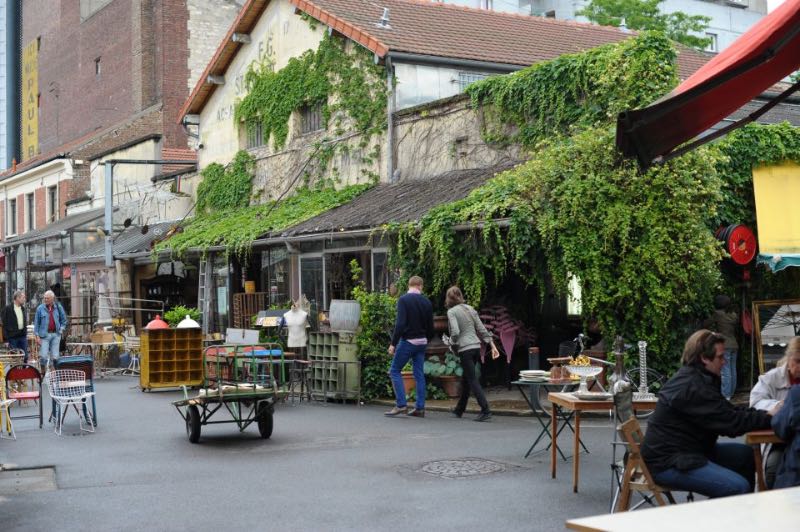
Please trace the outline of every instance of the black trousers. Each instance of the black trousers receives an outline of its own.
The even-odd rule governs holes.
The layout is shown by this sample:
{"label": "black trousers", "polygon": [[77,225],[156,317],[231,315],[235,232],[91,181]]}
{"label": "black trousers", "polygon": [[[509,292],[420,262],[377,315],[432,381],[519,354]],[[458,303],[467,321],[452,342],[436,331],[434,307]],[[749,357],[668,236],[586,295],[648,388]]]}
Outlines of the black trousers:
{"label": "black trousers", "polygon": [[462,380],[462,389],[460,398],[455,408],[456,413],[460,414],[464,412],[469,398],[470,392],[474,395],[481,409],[481,413],[489,413],[490,409],[480,384],[476,376],[475,367],[480,355],[480,349],[471,349],[458,353],[463,371]]}

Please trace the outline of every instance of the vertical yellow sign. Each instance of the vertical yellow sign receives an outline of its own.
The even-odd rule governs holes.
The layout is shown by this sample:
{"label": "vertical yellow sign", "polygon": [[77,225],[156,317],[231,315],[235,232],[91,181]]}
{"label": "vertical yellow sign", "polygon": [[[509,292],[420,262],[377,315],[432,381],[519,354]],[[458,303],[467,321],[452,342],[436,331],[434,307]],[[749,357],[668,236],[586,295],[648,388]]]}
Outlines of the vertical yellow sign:
{"label": "vertical yellow sign", "polygon": [[22,92],[21,96],[22,106],[21,126],[22,160],[27,160],[37,155],[39,151],[38,138],[38,100],[39,96],[38,81],[38,43],[35,39],[23,49],[22,58]]}

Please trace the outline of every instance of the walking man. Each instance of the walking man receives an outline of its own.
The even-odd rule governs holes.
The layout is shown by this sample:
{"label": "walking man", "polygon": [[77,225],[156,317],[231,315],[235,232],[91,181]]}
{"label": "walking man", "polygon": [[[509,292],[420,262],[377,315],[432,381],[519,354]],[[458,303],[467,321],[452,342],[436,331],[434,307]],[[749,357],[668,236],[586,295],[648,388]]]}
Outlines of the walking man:
{"label": "walking man", "polygon": [[[408,282],[408,292],[400,297],[397,303],[397,313],[395,327],[388,353],[393,356],[390,371],[391,380],[396,396],[396,406],[384,415],[393,417],[402,414],[418,417],[424,417],[426,384],[423,369],[425,351],[428,341],[434,336],[432,303],[422,294],[423,280],[418,276],[412,276]],[[402,368],[411,360],[416,389],[416,407],[408,412],[405,390],[401,374]]]}
{"label": "walking man", "polygon": [[17,290],[13,293],[12,302],[3,309],[2,314],[3,333],[9,345],[13,349],[21,349],[24,353],[24,364],[28,361],[27,320],[24,306],[26,302],[26,296],[23,290]]}
{"label": "walking man", "polygon": [[51,357],[54,365],[60,355],[59,350],[61,337],[65,332],[67,325],[67,316],[61,304],[57,302],[53,291],[49,290],[44,293],[43,303],[39,305],[36,311],[34,321],[34,331],[37,343],[40,347],[40,366],[43,373],[47,370],[48,361]]}

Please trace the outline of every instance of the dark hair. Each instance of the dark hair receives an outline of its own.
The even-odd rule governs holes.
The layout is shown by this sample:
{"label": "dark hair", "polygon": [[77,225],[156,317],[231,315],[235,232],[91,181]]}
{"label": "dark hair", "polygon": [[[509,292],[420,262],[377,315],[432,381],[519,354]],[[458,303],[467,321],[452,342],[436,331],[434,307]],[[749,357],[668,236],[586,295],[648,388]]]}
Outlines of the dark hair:
{"label": "dark hair", "polygon": [[731,298],[726,295],[717,295],[714,299],[714,305],[715,309],[720,310],[724,310],[729,307],[731,303]]}
{"label": "dark hair", "polygon": [[445,300],[445,308],[451,308],[459,304],[463,304],[464,302],[463,294],[458,286],[452,286],[447,290]]}
{"label": "dark hair", "polygon": [[713,360],[716,356],[716,345],[720,343],[724,344],[725,340],[723,336],[719,334],[706,329],[701,329],[692,334],[687,340],[682,355],[682,365],[691,365],[702,366],[702,359]]}

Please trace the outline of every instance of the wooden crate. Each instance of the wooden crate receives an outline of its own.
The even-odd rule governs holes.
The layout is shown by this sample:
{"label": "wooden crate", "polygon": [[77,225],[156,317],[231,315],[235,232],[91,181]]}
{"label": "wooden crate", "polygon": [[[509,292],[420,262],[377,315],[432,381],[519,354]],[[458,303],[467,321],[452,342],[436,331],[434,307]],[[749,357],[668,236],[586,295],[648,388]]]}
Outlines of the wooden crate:
{"label": "wooden crate", "polygon": [[268,293],[264,292],[258,292],[254,293],[238,293],[233,296],[233,328],[243,329],[247,329],[251,328],[251,320],[253,316],[257,315],[259,311],[267,309],[268,305]]}

